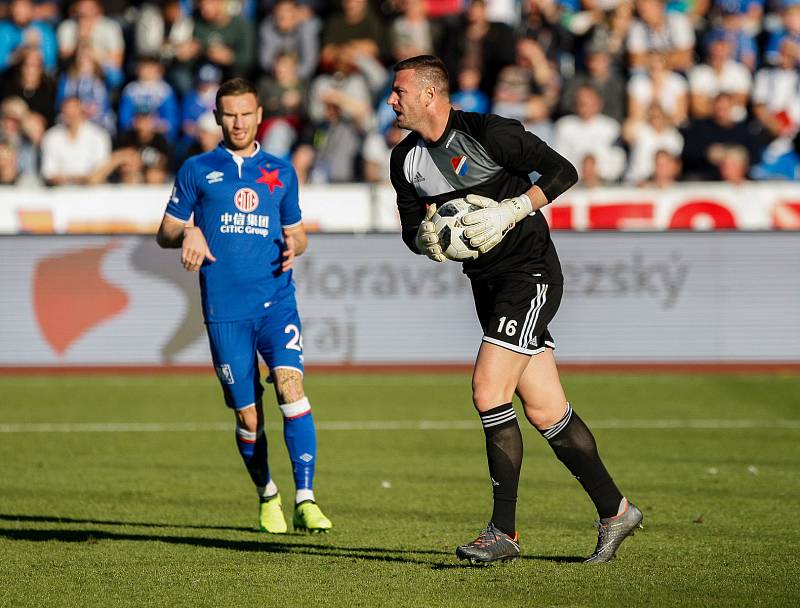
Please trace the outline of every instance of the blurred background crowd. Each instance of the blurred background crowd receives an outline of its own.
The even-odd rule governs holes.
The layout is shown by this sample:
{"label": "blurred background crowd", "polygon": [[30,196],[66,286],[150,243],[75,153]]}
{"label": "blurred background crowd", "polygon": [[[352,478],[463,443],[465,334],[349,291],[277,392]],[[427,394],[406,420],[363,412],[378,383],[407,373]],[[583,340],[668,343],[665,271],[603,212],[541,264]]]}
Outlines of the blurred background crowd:
{"label": "blurred background crowd", "polygon": [[788,180],[800,178],[800,0],[34,0],[0,1],[0,184],[166,184],[185,157],[215,147],[221,136],[212,113],[218,83],[231,76],[247,76],[257,84],[265,115],[257,136],[267,152],[292,160],[302,183],[386,182],[390,150],[405,134],[392,125],[394,114],[387,104],[394,61],[426,52],[442,57],[451,73],[452,101],[457,108],[516,118],[578,166],[584,187],[622,183],[666,187],[680,180],[722,180],[736,184],[751,180]]}

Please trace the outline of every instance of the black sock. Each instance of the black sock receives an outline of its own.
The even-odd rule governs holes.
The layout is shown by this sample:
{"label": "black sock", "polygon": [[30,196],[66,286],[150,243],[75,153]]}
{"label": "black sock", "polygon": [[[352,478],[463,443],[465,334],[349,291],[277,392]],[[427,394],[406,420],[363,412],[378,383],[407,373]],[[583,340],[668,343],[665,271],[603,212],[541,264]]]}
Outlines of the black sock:
{"label": "black sock", "polygon": [[508,403],[479,414],[485,433],[488,465],[493,488],[494,505],[491,521],[498,529],[512,537],[516,534],[515,515],[518,485],[523,451],[522,437],[512,404]]}
{"label": "black sock", "polygon": [[616,515],[623,497],[600,459],[595,439],[589,429],[574,411],[568,402],[566,414],[558,423],[539,432],[546,438],[557,457],[579,481],[593,502],[601,519]]}

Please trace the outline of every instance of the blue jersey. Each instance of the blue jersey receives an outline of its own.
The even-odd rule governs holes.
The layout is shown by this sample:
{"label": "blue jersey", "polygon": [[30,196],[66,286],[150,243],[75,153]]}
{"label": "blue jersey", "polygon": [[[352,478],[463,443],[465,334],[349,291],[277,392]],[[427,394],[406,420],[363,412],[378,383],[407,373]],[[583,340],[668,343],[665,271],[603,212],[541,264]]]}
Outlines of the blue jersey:
{"label": "blue jersey", "polygon": [[269,306],[274,302],[295,294],[291,271],[282,274],[283,229],[301,224],[296,173],[289,163],[266,153],[259,147],[251,157],[241,158],[220,144],[215,150],[189,158],[178,171],[172,195],[166,209],[166,214],[185,223],[194,213],[194,224],[200,228],[217,262],[206,260],[200,270],[200,282],[203,311],[206,322],[226,322],[258,318],[267,314]]}

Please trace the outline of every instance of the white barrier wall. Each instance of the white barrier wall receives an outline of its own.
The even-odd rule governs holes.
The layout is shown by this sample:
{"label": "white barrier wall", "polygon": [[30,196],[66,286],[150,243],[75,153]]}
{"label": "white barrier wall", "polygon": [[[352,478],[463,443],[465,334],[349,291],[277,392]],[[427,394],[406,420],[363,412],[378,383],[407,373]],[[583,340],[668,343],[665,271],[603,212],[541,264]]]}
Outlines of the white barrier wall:
{"label": "white barrier wall", "polygon": [[[719,183],[683,184],[662,190],[621,187],[590,189],[574,188],[543,210],[552,227],[558,230],[712,230],[800,230],[800,185],[790,182],[752,183],[737,187]],[[29,189],[0,186],[0,234],[35,233],[152,233],[160,222],[170,191],[169,187],[135,187],[107,186],[94,188],[76,187]],[[307,186],[301,187],[301,203],[307,227],[326,232],[395,231],[399,225],[393,189],[387,186],[374,187],[361,184]]]}
{"label": "white barrier wall", "polygon": [[[565,298],[551,330],[558,346],[557,355],[564,362],[800,362],[800,233],[561,233],[554,235],[566,276]],[[159,250],[151,237],[0,237],[0,366],[203,364],[210,360],[199,305],[197,276],[181,269],[178,252]],[[408,252],[397,235],[314,235],[296,270],[307,363],[470,363],[480,338],[467,281],[457,263],[437,264]]]}

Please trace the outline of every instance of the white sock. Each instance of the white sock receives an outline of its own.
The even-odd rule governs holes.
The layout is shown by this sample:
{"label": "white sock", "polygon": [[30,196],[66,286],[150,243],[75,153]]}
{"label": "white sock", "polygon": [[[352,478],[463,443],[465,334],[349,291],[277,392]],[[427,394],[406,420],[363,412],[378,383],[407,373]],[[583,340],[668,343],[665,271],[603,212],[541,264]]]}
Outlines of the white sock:
{"label": "white sock", "polygon": [[305,501],[315,501],[314,492],[310,489],[300,489],[296,491],[295,505]]}
{"label": "white sock", "polygon": [[274,481],[270,479],[266,486],[260,487],[257,488],[260,497],[266,498],[274,496],[278,493],[278,488]]}

